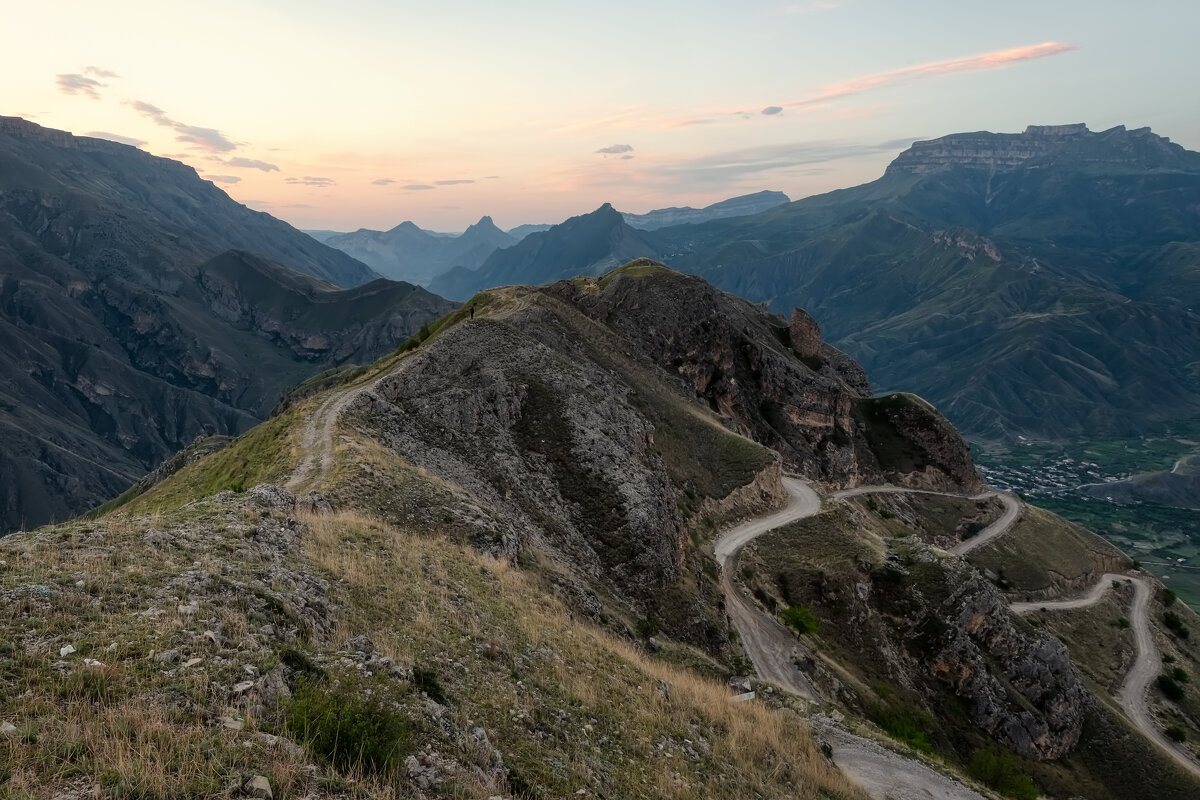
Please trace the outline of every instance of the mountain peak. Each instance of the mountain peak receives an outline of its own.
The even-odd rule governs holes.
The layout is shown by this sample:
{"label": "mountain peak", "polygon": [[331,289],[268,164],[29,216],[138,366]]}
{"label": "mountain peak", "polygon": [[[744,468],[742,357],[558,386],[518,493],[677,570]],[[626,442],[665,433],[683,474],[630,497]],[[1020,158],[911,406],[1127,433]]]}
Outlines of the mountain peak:
{"label": "mountain peak", "polygon": [[985,131],[952,134],[932,140],[915,142],[889,165],[886,174],[928,174],[959,168],[1005,172],[1052,166],[1108,165],[1141,169],[1163,169],[1200,171],[1200,154],[1193,153],[1152,132],[1148,127],[1131,130],[1122,125],[1100,132],[1091,131],[1084,122],[1060,125],[1030,125],[1021,134],[995,133]]}

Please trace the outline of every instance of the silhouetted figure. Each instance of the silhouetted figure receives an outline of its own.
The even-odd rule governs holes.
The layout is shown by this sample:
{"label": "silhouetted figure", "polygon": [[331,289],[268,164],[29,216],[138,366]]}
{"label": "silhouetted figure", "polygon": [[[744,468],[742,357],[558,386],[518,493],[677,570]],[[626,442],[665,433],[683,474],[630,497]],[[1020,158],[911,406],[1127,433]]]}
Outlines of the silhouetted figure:
{"label": "silhouetted figure", "polygon": [[473,304],[469,309],[470,320],[471,319],[473,319],[475,314],[475,308]]}

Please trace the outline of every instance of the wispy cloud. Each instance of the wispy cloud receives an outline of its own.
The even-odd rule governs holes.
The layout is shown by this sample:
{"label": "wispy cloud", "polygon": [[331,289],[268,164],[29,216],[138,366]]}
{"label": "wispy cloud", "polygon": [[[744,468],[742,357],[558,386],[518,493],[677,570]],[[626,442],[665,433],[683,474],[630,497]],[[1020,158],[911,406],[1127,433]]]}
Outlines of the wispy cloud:
{"label": "wispy cloud", "polygon": [[241,178],[237,176],[227,175],[203,175],[204,179],[217,183],[230,184],[235,184],[240,182]]}
{"label": "wispy cloud", "polygon": [[371,183],[374,185],[383,186],[391,185],[397,182],[393,179],[387,178],[381,178],[373,180]]}
{"label": "wispy cloud", "polygon": [[234,157],[225,162],[230,166],[237,168],[242,168],[257,169],[265,172],[276,171],[280,171],[277,165],[260,160],[241,157]]}
{"label": "wispy cloud", "polygon": [[450,180],[438,180],[433,183],[438,186],[450,186],[468,184],[472,184],[476,182],[472,179],[452,179]]}
{"label": "wispy cloud", "polygon": [[79,73],[56,74],[56,83],[60,92],[73,95],[84,95],[96,100],[100,99],[99,89],[106,87],[108,85]]}
{"label": "wispy cloud", "polygon": [[[855,77],[823,86],[810,95],[793,101],[765,107],[759,114],[770,116],[778,115],[785,109],[799,109],[810,112],[828,108],[844,98],[949,74],[1004,68],[1028,61],[1058,55],[1076,50],[1075,46],[1057,42],[1045,42],[1040,44],[989,52],[961,58],[932,62]],[[659,126],[668,129],[748,119],[758,116],[741,111],[703,113],[688,117],[663,121]]]}
{"label": "wispy cloud", "polygon": [[595,151],[598,154],[620,154],[632,152],[634,149],[630,144],[615,144],[605,147],[603,147]]}
{"label": "wispy cloud", "polygon": [[427,184],[410,184],[402,186],[402,188],[409,191],[422,191],[433,190],[437,188],[436,186]]}
{"label": "wispy cloud", "polygon": [[176,141],[191,144],[197,148],[211,153],[228,152],[234,150],[237,146],[218,130],[214,129],[191,125],[177,121],[168,116],[161,108],[143,101],[127,101],[127,105],[159,125],[174,130],[177,134]]}
{"label": "wispy cloud", "polygon": [[990,52],[961,58],[932,62],[866,75],[827,85],[811,95],[783,105],[787,108],[804,108],[871,91],[947,74],[1001,68],[1027,61],[1061,54],[1077,50],[1075,46],[1057,42],[1045,42],[1040,44]]}
{"label": "wispy cloud", "polygon": [[313,187],[327,187],[335,185],[337,182],[330,178],[315,176],[305,176],[301,177],[289,177],[285,179],[286,184],[301,185]]}
{"label": "wispy cloud", "polygon": [[91,131],[83,135],[87,136],[102,139],[128,145],[135,147],[140,147],[148,142],[144,140],[103,131]]}
{"label": "wispy cloud", "polygon": [[121,76],[114,72],[106,69],[94,66],[88,66],[83,68],[83,73],[86,75],[91,75],[98,78],[111,79],[120,78]]}

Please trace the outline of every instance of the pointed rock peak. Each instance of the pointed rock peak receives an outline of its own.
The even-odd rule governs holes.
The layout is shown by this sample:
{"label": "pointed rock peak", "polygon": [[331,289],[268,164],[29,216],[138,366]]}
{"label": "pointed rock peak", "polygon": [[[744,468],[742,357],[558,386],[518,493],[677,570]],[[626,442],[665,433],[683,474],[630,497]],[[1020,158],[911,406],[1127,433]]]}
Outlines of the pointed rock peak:
{"label": "pointed rock peak", "polygon": [[411,233],[416,232],[423,233],[425,232],[412,222],[410,221],[404,221],[389,231],[389,233],[393,233],[406,232]]}
{"label": "pointed rock peak", "polygon": [[489,215],[485,215],[476,223],[468,227],[468,230],[500,230],[494,223],[493,219]]}

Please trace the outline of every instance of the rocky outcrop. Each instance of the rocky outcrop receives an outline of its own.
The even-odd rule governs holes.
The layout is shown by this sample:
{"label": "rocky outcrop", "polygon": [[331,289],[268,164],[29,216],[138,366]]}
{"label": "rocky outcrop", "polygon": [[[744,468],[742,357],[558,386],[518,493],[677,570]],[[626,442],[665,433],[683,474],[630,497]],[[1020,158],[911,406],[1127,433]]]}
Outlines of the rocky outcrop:
{"label": "rocky outcrop", "polygon": [[793,310],[789,326],[789,335],[792,348],[802,360],[816,359],[821,352],[823,344],[819,325],[807,312],[799,308]]}
{"label": "rocky outcrop", "polygon": [[954,134],[933,140],[916,142],[889,165],[886,174],[928,174],[958,168],[1003,172],[1074,162],[1080,165],[1091,163],[1126,164],[1139,167],[1161,167],[1164,161],[1195,169],[1198,165],[1195,156],[1145,127],[1131,131],[1120,125],[1102,132],[1091,132],[1084,123],[1066,125],[1030,126],[1021,134],[999,134],[984,132]]}
{"label": "rocky outcrop", "polygon": [[985,731],[1021,755],[1042,760],[1058,759],[1070,752],[1079,741],[1090,697],[1064,643],[1049,634],[1033,632],[1018,623],[1011,613],[1006,600],[976,570],[962,562],[946,560],[946,584],[955,588],[932,613],[948,623],[944,633],[938,638],[926,663],[931,673],[969,701],[972,720]]}
{"label": "rocky outcrop", "polygon": [[594,283],[560,282],[543,289],[618,333],[635,354],[647,358],[682,381],[684,393],[703,400],[734,430],[779,452],[788,466],[807,477],[841,487],[890,478],[912,485],[973,488],[979,484],[968,448],[949,423],[923,401],[919,413],[903,414],[897,425],[889,425],[887,443],[927,456],[903,462],[875,453],[881,439],[872,438],[870,427],[860,424],[858,406],[869,398],[871,388],[863,370],[849,357],[820,340],[819,326],[804,310],[795,311],[790,325],[760,308],[716,289],[699,278],[681,275],[647,260],[638,260]]}

